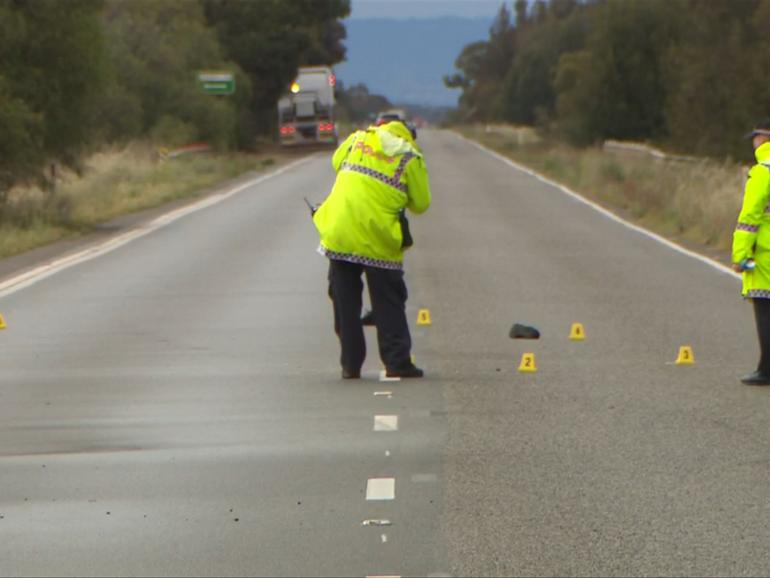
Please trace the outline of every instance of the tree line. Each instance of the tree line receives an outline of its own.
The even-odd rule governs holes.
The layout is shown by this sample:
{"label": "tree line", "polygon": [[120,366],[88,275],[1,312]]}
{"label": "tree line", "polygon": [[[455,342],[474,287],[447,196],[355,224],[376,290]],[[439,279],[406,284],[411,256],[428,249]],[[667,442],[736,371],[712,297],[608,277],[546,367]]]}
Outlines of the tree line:
{"label": "tree line", "polygon": [[[130,0],[0,0],[0,215],[9,188],[20,181],[45,180],[44,167],[57,162],[77,168],[83,153],[103,145],[147,137],[170,145],[204,139],[220,149],[250,148],[259,134],[271,134],[275,124],[275,104],[302,65],[334,64],[344,58],[345,29],[340,20],[350,14],[350,0]],[[205,95],[196,84],[199,70],[225,70],[235,75],[236,91],[231,97]]]}
{"label": "tree line", "polygon": [[462,120],[535,125],[578,146],[611,139],[657,142],[689,154],[746,158],[746,143],[740,138],[755,122],[770,115],[770,38],[765,29],[770,18],[770,0],[517,0],[510,6],[503,4],[491,27],[488,40],[466,45],[455,62],[457,72],[444,78],[446,86],[462,89],[457,116]]}

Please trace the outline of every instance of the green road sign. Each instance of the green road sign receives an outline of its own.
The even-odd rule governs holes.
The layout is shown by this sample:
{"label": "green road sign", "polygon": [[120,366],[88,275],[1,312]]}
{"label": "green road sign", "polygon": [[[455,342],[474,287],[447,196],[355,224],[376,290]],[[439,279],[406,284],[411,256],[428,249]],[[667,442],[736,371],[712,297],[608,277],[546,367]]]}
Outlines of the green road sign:
{"label": "green road sign", "polygon": [[235,93],[235,79],[233,74],[228,72],[200,72],[198,76],[199,83],[204,93],[216,95],[228,95]]}

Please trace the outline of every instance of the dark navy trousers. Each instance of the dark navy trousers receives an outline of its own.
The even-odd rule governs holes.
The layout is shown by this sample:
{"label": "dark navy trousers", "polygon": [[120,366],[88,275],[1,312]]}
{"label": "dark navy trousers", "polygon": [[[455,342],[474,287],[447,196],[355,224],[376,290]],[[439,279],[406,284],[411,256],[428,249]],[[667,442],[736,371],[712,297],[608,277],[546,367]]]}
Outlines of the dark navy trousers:
{"label": "dark navy trousers", "polygon": [[757,370],[766,376],[770,376],[770,299],[762,298],[752,298],[755,316],[760,349],[760,359]]}
{"label": "dark navy trousers", "polygon": [[334,326],[341,345],[341,364],[343,368],[352,372],[359,372],[366,356],[366,344],[361,320],[363,287],[362,274],[365,274],[375,320],[380,357],[386,368],[390,370],[400,370],[411,366],[411,339],[406,317],[405,306],[408,295],[403,271],[373,267],[344,261],[330,259],[328,278],[329,282],[329,293],[334,309]]}

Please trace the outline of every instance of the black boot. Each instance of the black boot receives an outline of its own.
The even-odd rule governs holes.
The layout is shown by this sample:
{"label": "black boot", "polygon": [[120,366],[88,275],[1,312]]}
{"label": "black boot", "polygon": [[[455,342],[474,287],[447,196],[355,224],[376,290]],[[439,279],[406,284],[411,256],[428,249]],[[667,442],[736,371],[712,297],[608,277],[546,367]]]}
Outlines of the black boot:
{"label": "black boot", "polygon": [[741,382],[746,385],[757,386],[761,386],[770,385],[770,375],[766,375],[758,371],[756,371],[741,378]]}
{"label": "black boot", "polygon": [[412,364],[400,369],[386,369],[386,377],[411,378],[421,378],[424,374],[423,370]]}

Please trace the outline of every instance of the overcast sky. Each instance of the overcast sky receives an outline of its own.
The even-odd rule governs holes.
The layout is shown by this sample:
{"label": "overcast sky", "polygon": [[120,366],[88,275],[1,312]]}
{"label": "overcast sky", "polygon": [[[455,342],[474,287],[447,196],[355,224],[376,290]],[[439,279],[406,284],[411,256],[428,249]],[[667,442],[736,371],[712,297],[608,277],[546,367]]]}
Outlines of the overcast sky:
{"label": "overcast sky", "polygon": [[352,0],[352,8],[351,19],[377,18],[432,18],[444,16],[454,16],[468,18],[482,18],[490,20],[495,16],[501,4],[511,2],[500,0]]}

